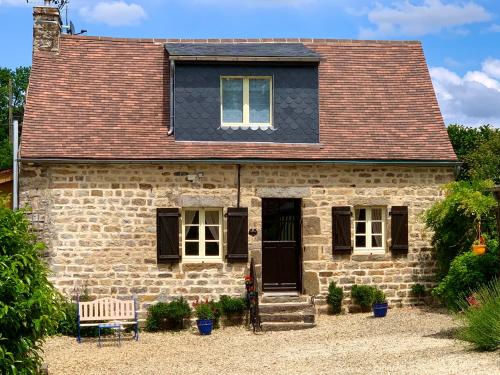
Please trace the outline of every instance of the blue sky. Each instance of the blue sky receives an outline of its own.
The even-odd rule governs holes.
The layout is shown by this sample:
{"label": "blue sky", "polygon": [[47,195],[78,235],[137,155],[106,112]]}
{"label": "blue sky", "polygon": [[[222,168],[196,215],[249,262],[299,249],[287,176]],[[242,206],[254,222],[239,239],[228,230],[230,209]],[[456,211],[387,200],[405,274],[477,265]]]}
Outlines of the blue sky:
{"label": "blue sky", "polygon": [[[88,29],[88,35],[131,37],[181,37],[185,38],[254,37],[303,37],[365,39],[397,39],[422,41],[442,112],[446,123],[457,122],[470,125],[491,124],[500,128],[500,0],[381,0],[377,1],[355,0],[131,0],[70,0],[69,17],[75,24],[77,29]],[[14,67],[31,64],[32,15],[31,7],[44,1],[31,0],[27,5],[25,0],[0,0],[0,39],[1,45],[0,66]]]}

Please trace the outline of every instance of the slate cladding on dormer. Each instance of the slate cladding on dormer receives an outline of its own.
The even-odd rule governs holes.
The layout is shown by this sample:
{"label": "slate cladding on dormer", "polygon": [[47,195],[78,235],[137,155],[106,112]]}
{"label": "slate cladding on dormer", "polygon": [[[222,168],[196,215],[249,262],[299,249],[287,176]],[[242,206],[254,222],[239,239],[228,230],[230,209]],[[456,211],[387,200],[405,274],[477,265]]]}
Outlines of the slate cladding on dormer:
{"label": "slate cladding on dormer", "polygon": [[[171,48],[166,47],[169,58],[175,62],[173,94],[175,141],[263,142],[286,143],[319,143],[318,66],[320,56],[301,44],[282,45],[278,44],[215,45],[216,50],[211,45],[192,46],[185,44],[183,48],[176,45]],[[271,108],[272,126],[250,126],[232,127],[223,126],[221,106],[221,77],[235,77],[272,77]]]}

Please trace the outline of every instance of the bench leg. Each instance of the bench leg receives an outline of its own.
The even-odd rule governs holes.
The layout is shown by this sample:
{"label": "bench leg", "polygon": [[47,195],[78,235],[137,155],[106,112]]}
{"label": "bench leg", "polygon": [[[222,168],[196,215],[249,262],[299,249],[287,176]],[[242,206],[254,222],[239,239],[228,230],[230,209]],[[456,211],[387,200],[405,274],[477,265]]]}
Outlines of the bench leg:
{"label": "bench leg", "polygon": [[135,341],[138,341],[139,336],[138,335],[138,322],[136,322],[135,327]]}
{"label": "bench leg", "polygon": [[78,321],[77,334],[77,342],[80,343],[81,343],[81,330],[79,322]]}

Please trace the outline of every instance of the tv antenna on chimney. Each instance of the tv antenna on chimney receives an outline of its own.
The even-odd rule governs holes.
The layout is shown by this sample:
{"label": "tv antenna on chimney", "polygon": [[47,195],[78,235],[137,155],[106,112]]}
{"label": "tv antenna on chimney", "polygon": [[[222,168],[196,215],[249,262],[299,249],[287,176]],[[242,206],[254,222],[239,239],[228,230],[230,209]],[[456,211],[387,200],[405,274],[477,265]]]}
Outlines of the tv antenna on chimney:
{"label": "tv antenna on chimney", "polygon": [[[68,21],[68,11],[69,1],[71,0],[44,0],[44,6],[49,6],[53,5],[57,7],[61,12],[64,7],[65,13],[65,23],[66,24],[62,25],[62,29],[68,34],[71,35],[79,35],[87,32],[87,30],[83,29],[79,30],[81,31],[77,33],[76,34],[74,25],[72,21]],[[26,2],[30,2],[30,0],[26,0]]]}

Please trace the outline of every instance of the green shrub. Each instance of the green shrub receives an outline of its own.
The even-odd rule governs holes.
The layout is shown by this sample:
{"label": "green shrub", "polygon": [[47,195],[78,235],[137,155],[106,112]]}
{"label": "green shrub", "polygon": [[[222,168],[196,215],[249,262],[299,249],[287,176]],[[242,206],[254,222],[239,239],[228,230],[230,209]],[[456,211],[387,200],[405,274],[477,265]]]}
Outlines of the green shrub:
{"label": "green shrub", "polygon": [[425,296],[426,292],[425,286],[421,284],[417,283],[417,284],[412,285],[411,290],[411,294],[419,299]]}
{"label": "green shrub", "polygon": [[146,323],[146,330],[153,332],[165,330],[176,330],[184,328],[184,320],[191,317],[192,311],[187,301],[182,297],[179,298],[175,299],[169,303],[160,302],[149,307]]}
{"label": "green shrub", "polygon": [[438,278],[442,279],[446,276],[452,261],[458,254],[469,251],[473,241],[477,237],[476,224],[480,220],[482,232],[491,238],[497,238],[494,210],[497,204],[491,192],[487,192],[493,185],[493,181],[456,181],[445,186],[446,198],[434,204],[424,215],[425,225],[433,231],[432,244],[435,249],[438,266]]}
{"label": "green shrub", "polygon": [[463,326],[458,333],[458,337],[473,344],[477,350],[494,350],[500,347],[500,281],[497,279],[480,288],[473,294],[474,300],[470,304],[463,299],[458,303],[462,310],[462,314],[459,314],[459,319],[463,322]]}
{"label": "green shrub", "polygon": [[498,242],[490,239],[487,243],[488,250],[486,254],[480,256],[476,255],[469,251],[459,255],[452,262],[448,273],[438,286],[432,290],[432,294],[442,301],[448,307],[455,311],[458,307],[457,302],[462,298],[463,300],[463,294],[471,291],[488,282],[498,275]]}
{"label": "green shrub", "polygon": [[221,310],[224,315],[238,314],[242,314],[247,308],[246,299],[241,297],[231,297],[226,295],[222,295],[218,304]]}
{"label": "green shrub", "polygon": [[[62,304],[61,309],[63,313],[61,315],[56,328],[51,334],[59,334],[67,336],[77,337],[77,304],[70,301],[64,301]],[[95,328],[93,327],[85,327],[88,328]]]}
{"label": "green shrub", "polygon": [[375,287],[364,285],[358,285],[356,284],[352,286],[351,292],[351,296],[355,303],[356,303],[360,306],[362,311],[369,311],[373,303],[374,293],[376,289]]}
{"label": "green shrub", "polygon": [[4,374],[19,373],[35,373],[40,367],[42,360],[40,355],[42,343],[47,335],[56,328],[61,312],[60,307],[60,296],[48,280],[46,264],[40,259],[40,252],[44,249],[44,245],[36,240],[24,210],[13,211],[4,207],[4,202],[0,200],[0,354],[0,373]]}
{"label": "green shrub", "polygon": [[329,285],[327,298],[327,302],[331,308],[331,309],[334,314],[338,314],[341,312],[342,302],[344,294],[343,295],[343,290],[341,287],[337,287],[335,282],[331,281]]}
{"label": "green shrub", "polygon": [[386,298],[385,293],[381,290],[377,288],[374,288],[373,292],[373,296],[372,303],[382,303],[386,302]]}
{"label": "green shrub", "polygon": [[200,302],[202,303],[197,303],[195,306],[195,315],[197,319],[204,320],[214,320],[216,316],[216,314],[214,310],[214,304],[210,302]]}

